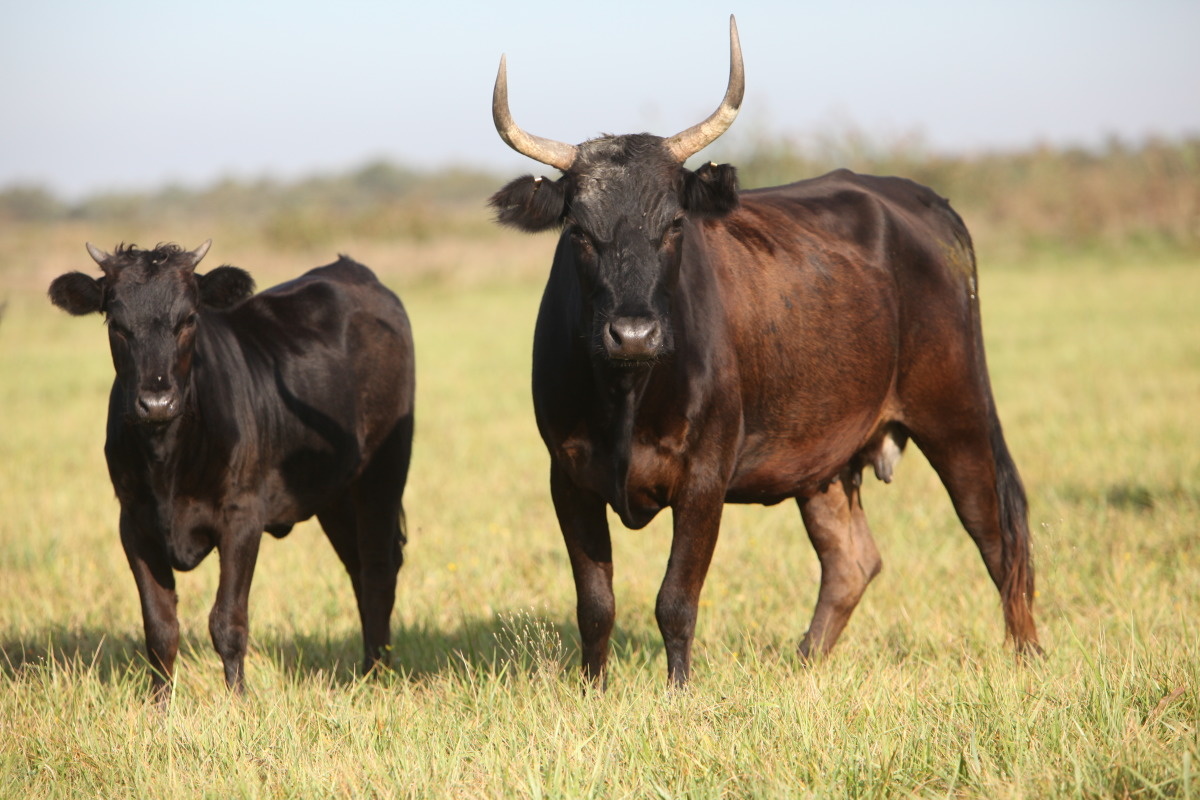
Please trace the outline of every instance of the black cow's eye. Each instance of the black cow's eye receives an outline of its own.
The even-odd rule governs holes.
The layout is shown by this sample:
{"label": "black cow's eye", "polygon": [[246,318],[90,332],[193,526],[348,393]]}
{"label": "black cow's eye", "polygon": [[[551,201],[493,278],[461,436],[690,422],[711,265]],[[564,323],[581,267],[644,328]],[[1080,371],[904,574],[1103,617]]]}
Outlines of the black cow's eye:
{"label": "black cow's eye", "polygon": [[191,313],[180,321],[176,327],[176,334],[179,334],[186,330],[195,326],[197,322],[198,318],[197,314]]}
{"label": "black cow's eye", "polygon": [[128,340],[133,338],[133,333],[123,326],[110,320],[108,326],[110,332],[123,340]]}
{"label": "black cow's eye", "polygon": [[595,251],[595,247],[590,237],[580,229],[576,228],[570,232],[571,239],[574,244],[582,254],[589,254]]}

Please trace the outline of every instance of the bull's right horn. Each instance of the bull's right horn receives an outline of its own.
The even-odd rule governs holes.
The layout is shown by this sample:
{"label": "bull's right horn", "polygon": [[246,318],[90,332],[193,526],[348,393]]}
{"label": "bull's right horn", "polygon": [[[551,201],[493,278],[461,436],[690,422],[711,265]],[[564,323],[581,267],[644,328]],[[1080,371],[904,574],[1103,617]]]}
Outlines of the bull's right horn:
{"label": "bull's right horn", "polygon": [[575,160],[577,153],[576,146],[526,133],[515,123],[509,110],[506,71],[506,58],[502,55],[493,94],[493,118],[496,129],[502,139],[516,151],[531,158],[565,172],[570,169]]}

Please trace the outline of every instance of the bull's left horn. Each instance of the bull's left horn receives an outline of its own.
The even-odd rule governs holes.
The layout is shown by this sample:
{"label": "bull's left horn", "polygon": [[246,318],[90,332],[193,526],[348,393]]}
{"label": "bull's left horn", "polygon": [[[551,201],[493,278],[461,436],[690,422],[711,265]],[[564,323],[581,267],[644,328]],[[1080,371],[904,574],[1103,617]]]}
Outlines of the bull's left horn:
{"label": "bull's left horn", "polygon": [[667,139],[665,144],[675,158],[681,163],[714,141],[728,129],[737,115],[744,96],[745,82],[742,55],[734,15],[730,17],[730,70],[726,93],[719,107],[706,120]]}
{"label": "bull's left horn", "polygon": [[502,139],[517,152],[565,172],[573,165],[578,149],[572,145],[526,133],[514,121],[509,110],[506,71],[506,59],[502,55],[493,94],[493,118],[496,129]]}

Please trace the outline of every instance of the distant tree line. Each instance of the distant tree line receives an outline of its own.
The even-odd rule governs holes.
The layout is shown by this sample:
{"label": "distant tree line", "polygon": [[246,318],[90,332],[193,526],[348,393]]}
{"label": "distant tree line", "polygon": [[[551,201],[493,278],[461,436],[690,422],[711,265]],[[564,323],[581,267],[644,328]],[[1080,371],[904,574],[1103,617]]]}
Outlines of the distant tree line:
{"label": "distant tree line", "polygon": [[1098,148],[1040,146],[1018,151],[952,155],[932,151],[917,137],[908,137],[882,144],[852,130],[808,139],[767,138],[743,145],[738,169],[743,187],[765,186],[846,167],[860,172],[903,176],[927,185],[948,198],[966,221],[981,248],[1016,256],[1028,251],[1061,248],[1073,251],[1122,248],[1159,249],[1200,254],[1200,138],[1150,139],[1134,144],[1113,137]]}
{"label": "distant tree line", "polygon": [[[1200,138],[1152,139],[1133,144],[1114,138],[1098,149],[1037,147],[1019,151],[955,155],[934,152],[915,136],[881,143],[853,130],[807,138],[762,137],[714,146],[714,157],[737,164],[745,188],[788,182],[843,167],[863,172],[904,176],[925,184],[951,199],[981,245],[1016,256],[1029,249],[1154,248],[1200,254]],[[51,223],[65,221],[172,223],[200,219],[219,224],[249,226],[281,246],[316,245],[342,231],[383,238],[425,239],[442,235],[493,236],[485,199],[511,176],[466,167],[424,171],[378,160],[344,174],[289,181],[224,179],[202,189],[171,186],[148,192],[103,193],[70,203],[37,186],[12,186],[0,191],[0,223]]]}
{"label": "distant tree line", "polygon": [[358,211],[403,200],[455,205],[476,201],[498,180],[494,175],[478,170],[448,168],[434,172],[422,172],[380,160],[341,175],[311,177],[293,181],[268,179],[242,180],[227,178],[203,188],[186,188],[175,184],[145,192],[102,192],[73,203],[65,202],[46,189],[36,186],[18,185],[0,191],[0,219],[9,221],[44,222],[69,220],[119,221],[133,219],[159,220],[196,216],[211,218],[261,218],[277,209],[313,208],[337,212]]}

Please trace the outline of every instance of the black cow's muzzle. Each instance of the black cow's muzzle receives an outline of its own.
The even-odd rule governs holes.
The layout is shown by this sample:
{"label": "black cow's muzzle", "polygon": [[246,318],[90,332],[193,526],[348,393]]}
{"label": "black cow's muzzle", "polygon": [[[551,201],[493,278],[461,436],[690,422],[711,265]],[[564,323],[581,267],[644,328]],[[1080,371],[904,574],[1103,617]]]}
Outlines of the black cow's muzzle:
{"label": "black cow's muzzle", "polygon": [[140,391],[136,399],[135,408],[139,420],[148,423],[163,423],[173,421],[179,414],[181,405],[178,392],[170,390],[164,391]]}
{"label": "black cow's muzzle", "polygon": [[614,317],[607,321],[602,330],[602,341],[605,353],[610,360],[635,363],[652,361],[663,355],[665,341],[661,324],[657,319],[649,317]]}

